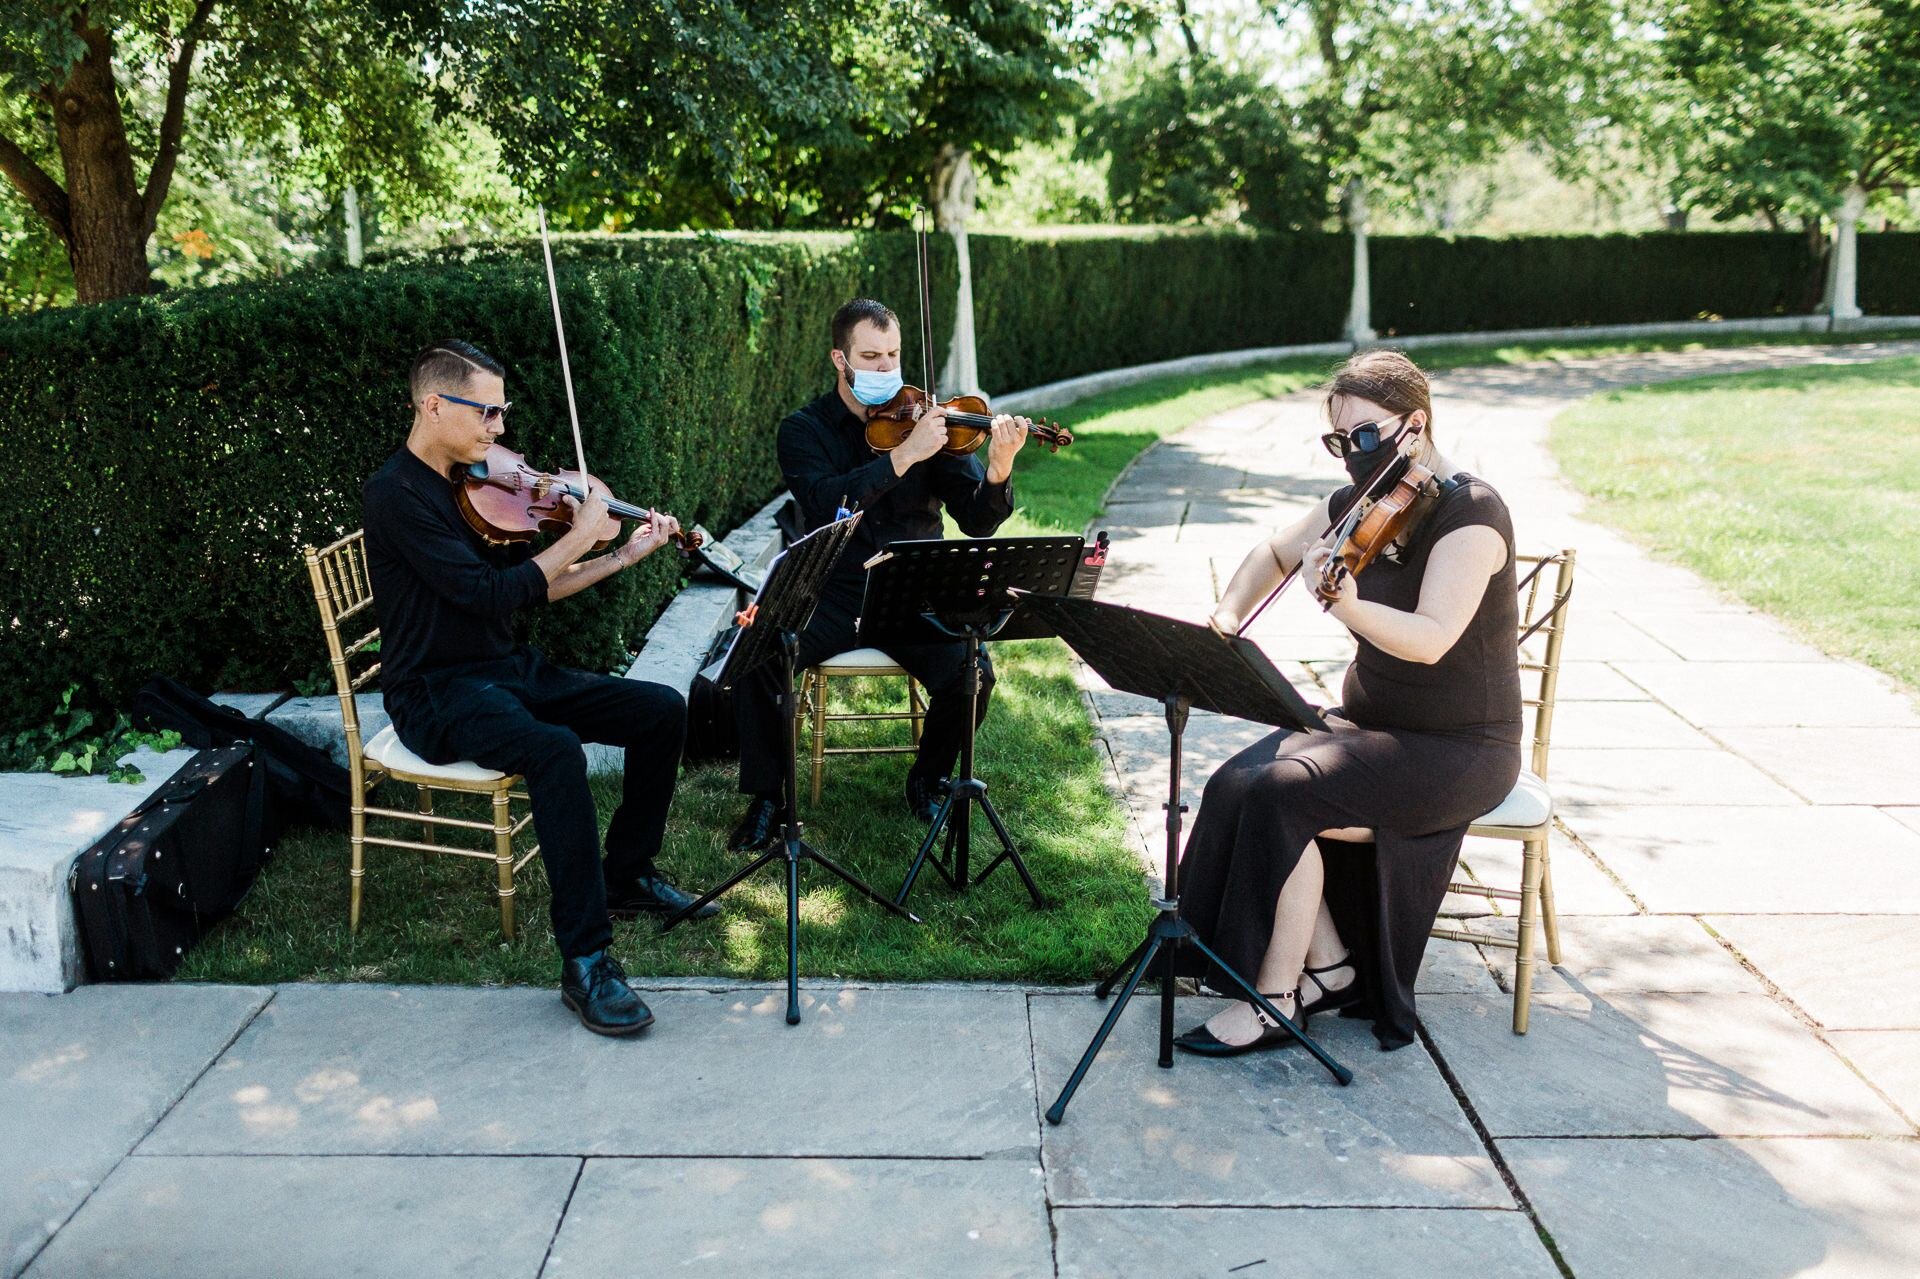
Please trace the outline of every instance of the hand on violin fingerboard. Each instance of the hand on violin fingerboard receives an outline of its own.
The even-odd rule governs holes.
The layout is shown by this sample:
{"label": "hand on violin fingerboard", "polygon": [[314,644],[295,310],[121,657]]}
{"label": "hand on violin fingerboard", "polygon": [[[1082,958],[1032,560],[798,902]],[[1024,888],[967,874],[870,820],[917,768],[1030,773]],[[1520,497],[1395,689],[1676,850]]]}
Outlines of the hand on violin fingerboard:
{"label": "hand on violin fingerboard", "polygon": [[680,527],[676,517],[656,511],[649,520],[638,522],[627,540],[616,552],[623,566],[629,567],[650,555],[679,533]]}
{"label": "hand on violin fingerboard", "polygon": [[1004,482],[1010,475],[1015,455],[1026,445],[1032,424],[1028,418],[1004,414],[994,416],[988,454],[988,481],[994,483]]}
{"label": "hand on violin fingerboard", "polygon": [[948,432],[945,408],[936,405],[926,409],[919,417],[906,439],[891,452],[896,472],[902,475],[912,466],[937,455],[948,443]]}

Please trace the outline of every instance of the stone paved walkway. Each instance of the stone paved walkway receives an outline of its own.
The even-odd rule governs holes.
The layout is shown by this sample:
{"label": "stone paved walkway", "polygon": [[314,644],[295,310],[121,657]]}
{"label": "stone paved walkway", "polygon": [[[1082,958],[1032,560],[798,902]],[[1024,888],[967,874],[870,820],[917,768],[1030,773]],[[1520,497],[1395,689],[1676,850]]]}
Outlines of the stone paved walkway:
{"label": "stone paved walkway", "polygon": [[[1544,424],[1566,402],[1600,387],[1721,369],[1881,356],[1885,347],[1725,351],[1450,374],[1438,383],[1438,425],[1450,453],[1503,488],[1526,546],[1577,546],[1581,562],[1552,768],[1565,825],[1554,851],[1567,963],[1540,973],[1531,1035],[1510,1035],[1505,963],[1468,946],[1434,942],[1422,985],[1430,1042],[1382,1055],[1357,1023],[1334,1021],[1323,1039],[1357,1074],[1343,1090],[1296,1051],[1157,1069],[1152,1006],[1136,1001],[1059,1129],[1039,1119],[1102,1011],[1084,992],[810,984],[806,1021],[786,1028],[777,992],[710,981],[653,986],[661,1023],[635,1044],[583,1035],[548,989],[92,987],[62,997],[0,996],[0,1275],[593,1275],[617,1273],[1042,1275],[1197,1274],[1644,1276],[1910,1275],[1919,1272],[1920,1063],[1920,718],[1902,695],[1580,519],[1539,447]],[[1329,485],[1310,399],[1254,405],[1202,424],[1143,456],[1115,493],[1109,597],[1196,617],[1249,544]],[[1164,725],[1134,698],[1092,692],[1147,857],[1156,861]],[[1256,637],[1318,699],[1337,681],[1344,641],[1309,604],[1291,600],[1263,620]],[[1259,730],[1196,716],[1191,784]],[[1514,857],[1476,842],[1466,859],[1484,879],[1518,882]],[[1182,1024],[1218,1004],[1184,999]]]}

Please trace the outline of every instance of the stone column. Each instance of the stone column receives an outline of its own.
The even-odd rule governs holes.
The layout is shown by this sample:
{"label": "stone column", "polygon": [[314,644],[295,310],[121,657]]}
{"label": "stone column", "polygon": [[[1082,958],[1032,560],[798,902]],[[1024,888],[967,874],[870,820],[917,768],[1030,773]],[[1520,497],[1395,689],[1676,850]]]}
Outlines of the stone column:
{"label": "stone column", "polygon": [[1352,290],[1348,318],[1342,337],[1357,344],[1373,341],[1378,336],[1370,321],[1370,288],[1367,234],[1368,211],[1364,178],[1355,177],[1347,184],[1345,201],[1347,222],[1353,238]]}
{"label": "stone column", "polygon": [[1829,271],[1828,313],[1835,322],[1860,318],[1863,313],[1857,302],[1858,263],[1857,258],[1857,225],[1865,210],[1866,192],[1856,184],[1848,187],[1835,214],[1836,224],[1834,243]]}
{"label": "stone column", "polygon": [[952,235],[958,261],[958,282],[952,338],[946,362],[940,374],[939,393],[944,396],[960,392],[978,394],[981,390],[977,360],[970,257],[966,228],[976,204],[977,184],[970,153],[950,145],[943,147],[936,164],[932,195],[936,228]]}

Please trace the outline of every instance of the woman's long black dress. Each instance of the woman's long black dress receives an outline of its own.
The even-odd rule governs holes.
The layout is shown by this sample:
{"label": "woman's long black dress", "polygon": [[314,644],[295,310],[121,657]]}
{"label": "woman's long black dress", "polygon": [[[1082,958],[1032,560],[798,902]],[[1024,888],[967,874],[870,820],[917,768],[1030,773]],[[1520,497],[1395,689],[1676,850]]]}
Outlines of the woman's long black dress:
{"label": "woman's long black dress", "polygon": [[[1354,957],[1366,999],[1348,1014],[1371,1017],[1382,1048],[1401,1048],[1415,1037],[1414,985],[1424,949],[1469,825],[1506,798],[1521,768],[1521,699],[1517,660],[1517,606],[1511,522],[1505,503],[1486,482],[1463,474],[1438,500],[1395,562],[1378,559],[1356,578],[1360,598],[1405,611],[1415,610],[1432,546],[1453,529],[1479,524],[1497,530],[1508,548],[1507,564],[1489,579],[1478,608],[1461,637],[1440,661],[1429,666],[1393,658],[1363,639],[1345,680],[1342,705],[1327,717],[1332,733],[1276,733],[1231,758],[1209,780],[1181,865],[1181,912],[1204,940],[1244,977],[1253,981],[1270,940],[1278,894],[1309,842],[1323,830],[1364,826],[1377,832],[1375,844],[1322,842],[1328,907]],[[1352,490],[1342,488],[1331,501],[1338,511]]]}

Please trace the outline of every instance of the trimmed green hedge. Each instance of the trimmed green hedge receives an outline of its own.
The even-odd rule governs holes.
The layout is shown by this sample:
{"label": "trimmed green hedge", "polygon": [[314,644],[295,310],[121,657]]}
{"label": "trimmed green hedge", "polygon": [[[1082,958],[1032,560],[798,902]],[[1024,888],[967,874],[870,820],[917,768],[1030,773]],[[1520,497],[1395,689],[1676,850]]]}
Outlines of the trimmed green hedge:
{"label": "trimmed green hedge", "polygon": [[[206,688],[274,688],[318,672],[325,658],[298,548],[327,542],[360,524],[360,484],[404,439],[410,420],[404,375],[413,352],[438,336],[466,336],[505,362],[516,410],[507,442],[538,464],[561,468],[573,457],[550,311],[537,254],[522,251],[58,310],[0,327],[0,437],[19,478],[0,500],[0,724],[6,731],[43,721],[63,690],[78,682],[84,701],[115,706],[154,671]],[[772,430],[783,412],[829,386],[827,320],[837,303],[861,291],[908,299],[912,278],[909,236],[776,238],[747,244],[692,237],[649,237],[613,247],[562,245],[558,275],[589,463],[617,494],[725,530],[777,489]],[[528,636],[560,661],[610,669],[675,588],[676,557],[662,553],[611,584],[531,615]]]}
{"label": "trimmed green hedge", "polygon": [[[91,705],[113,705],[156,670],[208,688],[280,687],[320,670],[321,650],[297,549],[358,526],[360,483],[404,438],[409,418],[403,375],[411,353],[437,336],[467,336],[505,361],[517,410],[508,442],[544,465],[563,466],[572,452],[537,242],[397,257],[363,270],[54,311],[0,323],[0,438],[17,473],[0,504],[0,733],[41,722],[71,683]],[[725,529],[777,489],[772,429],[784,411],[830,386],[825,331],[831,310],[856,292],[880,296],[902,314],[909,381],[921,377],[912,236],[823,234],[560,236],[555,248],[590,461],[619,495]],[[1344,319],[1352,254],[1347,236],[1138,229],[971,236],[980,373],[987,386],[1006,391],[1104,369],[1221,350],[1334,340]],[[1585,237],[1375,237],[1372,258],[1375,325],[1386,335],[1804,313],[1818,295],[1818,266],[1799,235],[1704,233]],[[528,636],[561,661],[606,669],[619,661],[676,586],[670,555],[615,583],[531,616]],[[1920,234],[1862,235],[1861,304],[1872,313],[1920,314]],[[936,363],[944,358],[958,272],[950,240],[934,236]]]}
{"label": "trimmed green hedge", "polygon": [[1858,304],[1869,315],[1920,315],[1920,232],[1887,232],[1861,233],[1859,240]]}
{"label": "trimmed green hedge", "polygon": [[1822,276],[1804,237],[1793,233],[1672,233],[1638,235],[1486,237],[1371,237],[1372,324],[1382,336],[1806,314],[1818,301]]}
{"label": "trimmed green hedge", "polygon": [[968,237],[974,278],[976,346],[983,384],[1002,392],[1109,369],[1209,352],[1319,342],[1337,338],[1346,314],[1351,266],[1350,240],[1343,236],[1263,236],[1231,231],[1114,232],[1099,233],[980,234]]}

